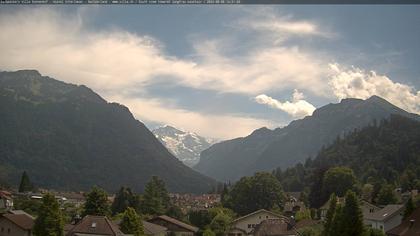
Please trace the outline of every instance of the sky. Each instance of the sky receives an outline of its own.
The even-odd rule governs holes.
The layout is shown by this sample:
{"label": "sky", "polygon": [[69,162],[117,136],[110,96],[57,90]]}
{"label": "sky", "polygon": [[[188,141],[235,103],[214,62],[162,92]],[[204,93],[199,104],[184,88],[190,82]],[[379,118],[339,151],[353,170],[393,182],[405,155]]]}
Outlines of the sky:
{"label": "sky", "polygon": [[22,69],[36,69],[43,75],[67,82],[86,85],[110,102],[118,102],[128,107],[137,119],[145,123],[150,129],[166,124],[204,136],[221,140],[244,136],[261,127],[275,128],[287,125],[291,121],[311,114],[316,108],[351,97],[365,99],[373,95],[377,95],[410,112],[420,114],[420,5],[373,5],[326,5],[208,6],[136,6],[120,5],[111,6],[1,6],[0,11],[0,70],[11,71]]}

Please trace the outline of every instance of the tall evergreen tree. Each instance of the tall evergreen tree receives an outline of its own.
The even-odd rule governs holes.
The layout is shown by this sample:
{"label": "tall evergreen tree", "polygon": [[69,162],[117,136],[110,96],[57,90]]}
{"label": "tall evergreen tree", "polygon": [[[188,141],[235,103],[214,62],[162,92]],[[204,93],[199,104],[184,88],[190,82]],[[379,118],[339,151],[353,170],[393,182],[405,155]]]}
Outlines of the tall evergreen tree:
{"label": "tall evergreen tree", "polygon": [[62,214],[60,210],[59,204],[56,200],[54,195],[48,193],[43,196],[42,203],[38,211],[38,216],[35,221],[35,224],[33,230],[34,236],[63,236],[64,234],[63,227],[64,229],[64,223]]}
{"label": "tall evergreen tree", "polygon": [[341,236],[343,232],[343,227],[342,225],[346,223],[344,222],[343,221],[343,208],[340,203],[336,205],[336,210],[334,215],[332,223],[331,223],[329,231],[330,235],[338,236],[339,235]]}
{"label": "tall evergreen tree", "polygon": [[112,214],[115,215],[123,212],[129,207],[133,208],[137,210],[139,206],[138,197],[137,195],[133,193],[131,189],[123,186],[120,189],[116,195],[116,196],[111,206]]}
{"label": "tall evergreen tree", "polygon": [[335,193],[331,194],[329,202],[329,208],[326,214],[326,218],[324,226],[324,230],[322,234],[324,236],[335,236],[331,234],[331,226],[333,222],[336,210],[337,200],[337,198],[335,194],[333,194]]}
{"label": "tall evergreen tree", "polygon": [[25,192],[30,192],[34,190],[34,187],[30,180],[28,175],[27,174],[25,170],[22,175],[18,191],[22,193]]}
{"label": "tall evergreen tree", "polygon": [[363,215],[359,205],[359,200],[353,191],[349,191],[346,193],[345,204],[342,211],[342,220],[341,222],[342,232],[341,236],[362,236],[365,232],[363,220]]}
{"label": "tall evergreen tree", "polygon": [[120,226],[121,231],[125,234],[130,234],[134,236],[140,236],[144,235],[144,231],[141,217],[139,216],[133,208],[129,207],[124,211],[124,212]]}
{"label": "tall evergreen tree", "polygon": [[145,214],[156,215],[160,215],[166,212],[170,205],[170,201],[168,192],[165,185],[164,181],[157,177],[158,176],[153,176],[146,186],[144,191],[142,205],[141,203],[142,210]]}
{"label": "tall evergreen tree", "polygon": [[107,193],[104,190],[94,186],[90,192],[88,193],[82,214],[82,216],[91,215],[106,216],[110,215],[110,207],[108,201]]}
{"label": "tall evergreen tree", "polygon": [[405,208],[403,217],[404,219],[408,217],[415,209],[415,206],[411,197],[410,197],[406,204],[405,203]]}

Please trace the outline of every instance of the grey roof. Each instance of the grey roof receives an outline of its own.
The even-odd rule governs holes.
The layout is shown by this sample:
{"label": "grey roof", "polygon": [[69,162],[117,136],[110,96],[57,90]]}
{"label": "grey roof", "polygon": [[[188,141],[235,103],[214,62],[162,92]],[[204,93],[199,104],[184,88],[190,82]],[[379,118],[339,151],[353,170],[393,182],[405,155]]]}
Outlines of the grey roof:
{"label": "grey roof", "polygon": [[160,215],[162,216],[158,216],[150,220],[151,221],[153,222],[154,220],[159,219],[170,223],[178,226],[182,228],[186,229],[195,233],[199,231],[199,228],[196,227],[185,223],[171,217],[164,215]]}
{"label": "grey roof", "polygon": [[162,226],[145,221],[143,221],[144,231],[145,234],[148,235],[153,235],[168,231],[167,230],[167,228]]}
{"label": "grey roof", "polygon": [[253,215],[257,214],[261,212],[264,212],[272,215],[277,217],[281,219],[283,218],[287,218],[287,217],[275,213],[264,209],[259,209],[261,210],[258,210],[254,212],[248,214],[244,216],[238,218],[233,221],[232,223],[234,223],[246,218],[247,218]]}
{"label": "grey roof", "polygon": [[394,204],[392,205],[388,205],[386,206],[382,209],[377,211],[370,214],[366,214],[365,218],[369,220],[381,221],[385,221],[392,217],[393,216],[400,213],[403,209],[404,205],[398,205]]}

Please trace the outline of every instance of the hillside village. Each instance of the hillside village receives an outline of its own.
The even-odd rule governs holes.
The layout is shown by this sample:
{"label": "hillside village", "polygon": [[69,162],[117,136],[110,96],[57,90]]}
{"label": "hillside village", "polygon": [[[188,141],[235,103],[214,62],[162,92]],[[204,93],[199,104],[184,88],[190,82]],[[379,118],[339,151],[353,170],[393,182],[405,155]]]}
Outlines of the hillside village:
{"label": "hillside village", "polygon": [[[30,181],[28,175],[25,171],[18,190],[0,190],[0,236],[24,236],[40,235],[39,231],[47,233],[53,226],[58,235],[72,236],[99,235],[139,235],[162,236],[170,235],[187,236],[201,235],[206,236],[246,236],[250,235],[261,236],[328,235],[354,235],[352,230],[359,228],[366,235],[406,236],[417,235],[420,231],[420,195],[416,189],[402,192],[400,188],[392,189],[388,198],[389,204],[381,205],[375,204],[355,195],[351,190],[347,191],[344,197],[338,197],[333,193],[329,199],[317,209],[311,208],[303,192],[278,192],[280,198],[259,198],[256,205],[243,206],[253,196],[243,196],[238,205],[230,201],[237,194],[230,191],[238,190],[238,185],[230,186],[224,185],[219,193],[197,195],[189,194],[168,194],[164,182],[157,177],[153,177],[148,183],[142,196],[133,193],[130,188],[123,187],[115,194],[110,195],[98,187],[93,187],[90,192],[59,192],[43,189],[37,189]],[[255,193],[277,191],[272,187],[280,184],[270,173],[262,173],[251,178],[264,177],[259,182],[262,186]],[[343,215],[342,223],[336,223],[337,211],[341,211]],[[353,228],[346,233],[346,229],[349,225]],[[267,205],[267,209],[257,207]],[[336,228],[344,223],[343,228]],[[348,219],[355,223],[350,225]],[[359,220],[361,225],[356,225]]]}

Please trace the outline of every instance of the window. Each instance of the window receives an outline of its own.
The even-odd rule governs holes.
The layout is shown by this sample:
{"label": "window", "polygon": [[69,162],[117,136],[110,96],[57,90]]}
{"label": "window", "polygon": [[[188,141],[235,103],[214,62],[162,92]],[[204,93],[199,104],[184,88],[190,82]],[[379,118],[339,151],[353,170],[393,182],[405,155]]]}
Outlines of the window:
{"label": "window", "polygon": [[251,224],[248,224],[248,228],[251,228]]}
{"label": "window", "polygon": [[268,216],[266,216],[266,219],[268,219]]}
{"label": "window", "polygon": [[10,234],[10,230],[11,231],[9,227],[8,229],[8,234]]}

